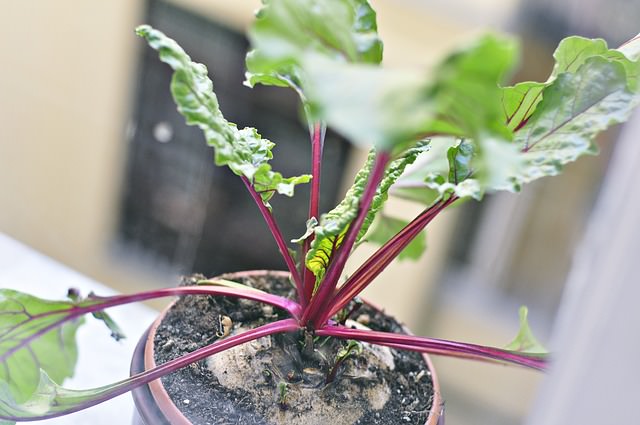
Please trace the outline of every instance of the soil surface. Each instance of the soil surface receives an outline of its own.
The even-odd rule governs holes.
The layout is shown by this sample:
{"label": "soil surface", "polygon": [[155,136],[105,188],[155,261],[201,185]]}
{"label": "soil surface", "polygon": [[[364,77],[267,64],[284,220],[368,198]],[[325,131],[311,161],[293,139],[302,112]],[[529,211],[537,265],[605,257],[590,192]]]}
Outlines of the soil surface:
{"label": "soil surface", "polygon": [[[335,339],[315,338],[312,350],[304,349],[304,335],[300,334],[267,337],[218,354],[162,378],[163,383],[173,401],[195,425],[234,424],[261,425],[288,424],[321,425],[424,424],[432,404],[433,394],[431,375],[420,354],[362,344],[336,366],[336,353],[347,346],[347,342]],[[223,338],[228,330],[233,334],[287,317],[286,312],[255,302],[223,297],[190,296],[179,299],[160,325],[154,340],[156,362],[160,364]],[[354,309],[352,326],[365,325],[374,330],[402,332],[401,323],[365,305],[351,305],[346,310]],[[253,279],[244,278],[237,281],[274,293],[290,297],[294,295],[291,284],[281,277],[267,274]],[[184,278],[183,284],[193,284],[203,276]],[[327,378],[335,367],[335,378],[327,385]],[[232,279],[231,274],[220,277]]]}

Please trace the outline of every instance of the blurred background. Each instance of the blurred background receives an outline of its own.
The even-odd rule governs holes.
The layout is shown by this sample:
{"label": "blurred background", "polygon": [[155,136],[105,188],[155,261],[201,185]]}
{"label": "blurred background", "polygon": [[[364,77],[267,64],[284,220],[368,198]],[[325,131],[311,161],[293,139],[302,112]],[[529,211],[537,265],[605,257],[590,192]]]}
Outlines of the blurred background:
{"label": "blurred background", "polygon": [[[175,284],[178,275],[193,272],[209,274],[246,269],[283,268],[273,242],[249,196],[229,171],[212,166],[212,154],[197,129],[185,126],[169,95],[169,71],[132,31],[137,24],[149,23],[174,37],[194,59],[208,65],[225,117],[241,126],[255,126],[266,137],[278,143],[273,167],[287,176],[308,170],[309,144],[294,95],[285,90],[260,87],[252,90],[242,86],[246,40],[243,34],[260,2],[212,0],[0,1],[0,231],[122,292]],[[519,194],[490,195],[483,203],[468,202],[436,219],[427,236],[429,252],[420,262],[394,264],[370,290],[368,297],[402,319],[418,334],[502,346],[517,332],[517,306],[529,305],[531,324],[541,340],[548,341],[575,251],[600,189],[619,130],[601,136],[601,155],[570,165],[561,177],[532,184]],[[373,0],[378,13],[379,29],[385,44],[385,66],[430,67],[449,49],[486,30],[504,30],[521,38],[522,66],[515,80],[545,80],[552,68],[552,51],[562,37],[570,34],[603,37],[614,47],[637,33],[640,8],[631,0],[528,0]],[[526,370],[436,358],[448,412],[447,424],[518,424],[528,415],[542,375]],[[342,194],[363,157],[336,134],[328,134],[323,186],[324,211],[330,209]],[[294,200],[279,198],[272,203],[287,238],[301,236],[308,203],[302,190]],[[420,208],[393,199],[387,212],[410,219]],[[372,248],[362,247],[356,257],[362,258]]]}

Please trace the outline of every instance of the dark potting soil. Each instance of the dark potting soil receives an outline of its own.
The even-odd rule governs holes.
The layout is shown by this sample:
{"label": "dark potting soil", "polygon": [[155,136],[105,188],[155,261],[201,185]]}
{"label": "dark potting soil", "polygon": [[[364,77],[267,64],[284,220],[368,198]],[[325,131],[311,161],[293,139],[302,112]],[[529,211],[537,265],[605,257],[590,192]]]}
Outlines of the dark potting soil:
{"label": "dark potting soil", "polygon": [[[235,387],[223,386],[205,360],[192,364],[161,379],[172,400],[189,420],[198,425],[246,424],[251,425],[294,424],[315,425],[424,424],[433,401],[431,374],[419,353],[391,349],[395,370],[377,366],[363,354],[351,354],[338,368],[333,381],[327,385],[325,377],[334,363],[335,353],[347,343],[336,339],[316,340],[315,345],[322,347],[324,362],[305,355],[298,342],[302,339],[302,334],[292,337],[272,336],[273,346],[294,359],[285,363],[270,354],[266,363],[255,370],[254,378],[243,381],[243,386]],[[161,364],[216,341],[224,330],[220,319],[227,315],[235,328],[253,328],[288,316],[285,312],[250,301],[225,297],[189,296],[179,299],[158,328],[154,341],[156,363]],[[313,392],[339,414],[327,424],[327,419],[308,417],[304,414],[315,401],[288,406],[286,392],[294,393],[297,385],[315,388]],[[366,305],[361,305],[351,317],[375,330],[402,333],[402,325],[393,319]],[[291,284],[280,275],[267,274],[254,278],[233,279],[268,292],[290,297],[295,294]],[[383,386],[389,397],[383,407],[376,410],[365,404],[361,415],[356,419],[349,415],[351,403],[361,403],[361,392],[377,386]],[[368,371],[366,378],[354,376],[350,363]],[[320,379],[310,383],[306,373],[317,370]],[[254,392],[245,390],[250,386],[258,387],[259,393],[269,395],[257,398]],[[183,284],[193,284],[203,276],[184,278]],[[287,414],[274,419],[273,408]],[[259,352],[249,357],[259,358]],[[231,279],[230,274],[221,278]],[[285,386],[285,398],[281,390]]]}

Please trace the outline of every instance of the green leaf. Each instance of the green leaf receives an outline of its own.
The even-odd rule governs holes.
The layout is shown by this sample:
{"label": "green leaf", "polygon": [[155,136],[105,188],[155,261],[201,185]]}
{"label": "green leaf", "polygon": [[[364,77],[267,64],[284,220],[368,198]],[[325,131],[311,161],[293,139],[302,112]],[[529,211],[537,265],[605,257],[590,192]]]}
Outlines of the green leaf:
{"label": "green leaf", "polygon": [[313,272],[316,277],[316,283],[321,280],[326,270],[333,255],[341,244],[342,240],[348,229],[349,225],[355,218],[357,214],[359,202],[365,188],[370,173],[373,167],[376,152],[372,150],[369,155],[365,164],[361,170],[356,174],[354,183],[347,192],[344,199],[332,210],[322,215],[319,224],[314,229],[315,237],[306,256],[305,263],[308,269]]}
{"label": "green leaf", "polygon": [[625,68],[628,86],[631,91],[636,91],[638,84],[638,59],[640,48],[640,43],[635,39],[628,42],[620,49],[609,49],[605,41],[601,39],[589,39],[576,36],[572,36],[561,41],[553,55],[556,62],[552,72],[546,82],[523,82],[511,87],[503,87],[503,103],[504,115],[509,129],[516,131],[525,125],[542,99],[544,90],[552,84],[558,76],[564,73],[576,73],[590,58],[599,57],[621,63]]}
{"label": "green leaf", "polygon": [[551,75],[552,80],[560,74],[565,72],[574,73],[584,64],[586,60],[594,56],[606,55],[609,51],[606,42],[602,39],[590,39],[577,36],[572,36],[561,40],[553,55],[556,62]]}
{"label": "green leaf", "polygon": [[548,84],[536,82],[523,82],[510,87],[503,88],[502,98],[504,114],[508,129],[515,132],[520,126],[524,125],[535,110],[538,104],[542,99],[542,93],[544,89]]}
{"label": "green leaf", "polygon": [[532,181],[543,176],[558,174],[564,165],[575,160],[581,155],[598,153],[593,140],[598,133],[614,124],[624,122],[638,102],[638,96],[629,91],[625,67],[618,61],[610,61],[602,57],[597,56],[589,59],[574,73],[562,73],[544,91],[543,99],[524,127],[516,133],[514,142],[522,149],[526,164],[514,177],[520,184]]}
{"label": "green leaf", "polygon": [[326,59],[308,55],[304,64],[308,75],[305,86],[305,92],[315,114],[353,143],[366,147],[374,146],[381,149],[391,151],[396,144],[423,138],[418,136],[426,131],[425,120],[435,115],[434,106],[424,98],[429,87],[423,75],[413,70],[385,69],[369,65],[337,63]]}
{"label": "green leaf", "polygon": [[318,221],[316,217],[312,217],[306,221],[306,230],[304,234],[298,238],[294,239],[291,240],[292,243],[302,244],[308,237],[314,234],[314,230],[317,225],[318,225]]}
{"label": "green leaf", "polygon": [[436,138],[431,142],[432,150],[426,154],[404,175],[400,179],[392,191],[392,195],[423,203],[429,206],[445,197],[454,195],[460,198],[471,197],[475,199],[480,199],[483,193],[480,183],[477,179],[471,177],[474,172],[472,161],[475,155],[475,146],[469,141],[451,138]]}
{"label": "green leaf", "polygon": [[126,336],[123,332],[119,326],[107,313],[101,311],[92,313],[93,317],[98,320],[103,321],[111,333],[111,336],[114,340],[119,341],[126,338]]}
{"label": "green leaf", "polygon": [[65,388],[59,385],[43,370],[39,370],[36,385],[29,398],[24,400],[17,400],[12,392],[5,382],[0,381],[0,415],[5,417],[26,418],[37,418],[45,415],[49,417],[64,413],[68,410],[84,404],[90,404],[94,400],[99,400],[105,395],[122,386],[122,382],[89,390],[77,390]]}
{"label": "green leaf", "polygon": [[538,354],[548,354],[548,352],[544,346],[535,338],[529,326],[527,318],[528,310],[526,306],[521,306],[519,312],[520,328],[515,338],[505,347],[507,350],[516,351],[521,353]]}
{"label": "green leaf", "polygon": [[614,62],[619,62],[625,69],[629,88],[632,92],[637,89],[638,71],[638,64],[626,56],[622,51],[615,49],[609,49],[606,42],[601,39],[589,39],[577,36],[574,36],[563,39],[560,43],[554,54],[556,61],[551,77],[552,80],[562,73],[575,73],[590,59],[598,56]]}
{"label": "green leaf", "polygon": [[475,155],[475,148],[473,144],[464,140],[459,140],[456,144],[448,148],[446,157],[447,159],[447,167],[439,172],[435,170],[426,176],[425,181],[427,186],[431,189],[436,189],[439,195],[437,199],[441,199],[447,196],[454,195],[460,198],[471,197],[478,200],[482,198],[483,192],[477,179],[471,179],[474,170],[471,164],[472,160]]}
{"label": "green leaf", "polygon": [[[427,131],[476,139],[486,136],[494,137],[498,136],[509,140],[511,136],[501,119],[503,114],[501,99],[502,93],[498,85],[507,77],[516,62],[517,54],[517,45],[513,40],[500,36],[487,34],[466,48],[452,54],[437,68],[429,95],[436,106],[437,116]],[[449,129],[445,133],[440,130]]]}
{"label": "green leaf", "polygon": [[304,71],[301,66],[301,56],[312,53],[334,60],[356,63],[379,63],[382,58],[382,44],[377,34],[376,14],[366,0],[263,0],[263,4],[249,32],[249,36],[253,49],[248,53],[246,61],[247,68],[246,84],[253,88],[256,83],[294,88],[304,97],[301,92]]}
{"label": "green leaf", "polygon": [[[313,228],[315,236],[306,257],[306,267],[312,271],[318,280],[322,278],[331,258],[342,243],[342,239],[346,233],[350,224],[357,215],[360,199],[369,177],[375,157],[375,151],[372,149],[363,168],[357,173],[354,183],[348,191],[343,201],[332,210],[322,216],[318,225]],[[357,241],[362,239],[371,225],[376,215],[382,208],[388,197],[388,192],[392,185],[400,178],[406,167],[413,163],[419,155],[427,151],[429,147],[429,142],[424,140],[404,152],[390,163],[381,182],[377,188],[369,210],[357,237]]]}
{"label": "green leaf", "polygon": [[422,140],[415,145],[408,149],[390,163],[386,170],[383,178],[377,189],[372,201],[371,206],[360,230],[356,242],[360,240],[364,237],[375,218],[378,212],[382,209],[384,204],[388,199],[390,189],[404,173],[407,167],[414,163],[419,156],[430,149],[430,140]]}
{"label": "green leaf", "polygon": [[520,166],[517,149],[510,144],[512,133],[504,120],[503,100],[504,94],[498,84],[503,81],[515,63],[517,52],[517,46],[512,40],[489,34],[483,37],[466,49],[453,54],[438,68],[433,89],[434,102],[437,106],[438,114],[427,133],[446,134],[460,137],[462,141],[448,150],[447,155],[449,161],[448,174],[434,179],[433,175],[427,181],[442,194],[451,191],[460,197],[470,196],[480,200],[487,188],[508,185],[511,181],[510,174]]}
{"label": "green leaf", "polygon": [[335,358],[336,362],[343,361],[347,358],[353,355],[358,355],[362,353],[363,347],[362,343],[356,340],[347,340],[346,345],[342,346],[338,351]]}
{"label": "green leaf", "polygon": [[391,150],[396,146],[414,142],[430,134],[451,135],[473,139],[481,145],[481,138],[488,137],[510,139],[510,133],[503,121],[502,93],[497,85],[508,73],[515,61],[516,47],[512,41],[493,35],[487,35],[471,45],[448,56],[436,69],[430,81],[423,73],[393,69],[383,69],[365,65],[337,64],[324,58],[319,58],[309,55],[305,60],[305,68],[309,76],[305,87],[310,101],[322,119],[355,143],[371,144],[383,150]]}
{"label": "green leaf", "polygon": [[[449,169],[450,165],[448,151],[460,143],[460,140],[452,137],[435,137],[431,139],[430,150],[419,158],[412,166],[410,166],[391,189],[391,195],[401,198],[421,203],[430,206],[442,197],[443,192],[438,190],[440,184],[448,183]],[[431,185],[435,182],[436,186]]]}
{"label": "green leaf", "polygon": [[637,38],[628,42],[620,49],[609,49],[604,40],[569,36],[560,43],[554,54],[556,62],[552,73],[545,83],[523,83],[503,89],[503,105],[509,128],[515,131],[514,142],[522,152],[523,163],[513,175],[511,185],[495,185],[490,188],[496,190],[518,188],[523,184],[544,176],[559,174],[564,165],[583,155],[597,153],[597,147],[594,143],[595,135],[613,125],[626,121],[634,107],[638,105],[639,43]]}
{"label": "green leaf", "polygon": [[255,128],[238,129],[236,125],[227,121],[221,113],[216,95],[213,91],[213,84],[207,75],[207,70],[204,65],[192,62],[190,58],[175,41],[147,25],[137,27],[137,34],[145,38],[151,47],[159,52],[160,60],[168,64],[174,71],[171,83],[171,91],[180,113],[185,117],[187,125],[197,125],[203,132],[208,144],[215,149],[215,163],[220,166],[226,165],[237,175],[246,177],[253,185],[266,205],[275,192],[292,197],[295,185],[310,182],[311,176],[307,175],[285,178],[280,173],[272,171],[269,162],[272,158],[273,143],[261,137]]}
{"label": "green leaf", "polygon": [[447,152],[447,157],[449,165],[449,171],[448,180],[450,183],[457,184],[465,180],[471,176],[473,172],[473,169],[471,163],[474,153],[473,145],[463,140],[461,140],[457,145],[450,148]]}
{"label": "green leaf", "polygon": [[[376,243],[381,245],[387,242],[401,230],[408,225],[408,221],[392,217],[382,214],[375,220],[373,230],[366,235],[366,241]],[[422,232],[410,242],[398,256],[398,260],[416,260],[420,258],[422,254],[426,249],[426,239],[425,232]]]}
{"label": "green leaf", "polygon": [[[66,389],[57,384],[44,369],[38,369],[34,388],[28,396],[18,398],[6,380],[0,380],[0,420],[9,420],[28,421],[38,419],[46,419],[81,410],[110,399],[191,364],[238,345],[277,333],[296,331],[300,326],[292,319],[286,319],[263,325],[253,329],[230,336],[177,358],[166,362],[152,369],[148,369],[135,375],[111,384],[95,388],[83,390]],[[17,370],[11,369],[11,373]]]}
{"label": "green leaf", "polygon": [[26,401],[37,390],[40,380],[40,369],[44,370],[53,379],[61,383],[65,378],[73,376],[78,354],[75,340],[77,328],[84,322],[81,318],[70,321],[54,329],[48,330],[75,307],[73,302],[43,300],[14,290],[0,289],[0,364],[0,385],[18,402]]}
{"label": "green leaf", "polygon": [[[475,139],[465,139],[464,144],[453,145],[447,149],[448,165],[441,161],[433,161],[418,172],[412,171],[399,182],[399,188],[394,192],[402,196],[429,201],[453,193],[459,197],[469,196],[478,199],[487,191],[505,190],[516,191],[524,184],[543,176],[559,174],[563,165],[583,155],[597,153],[593,140],[597,133],[614,124],[625,121],[638,102],[637,89],[638,62],[631,59],[635,41],[628,43],[627,52],[607,49],[605,41],[571,37],[561,42],[554,55],[557,62],[552,74],[545,83],[525,82],[501,90],[502,119],[514,134],[511,144],[496,131],[492,134],[479,132]],[[457,159],[464,159],[465,178],[454,179]],[[466,145],[469,151],[463,156],[458,148]],[[437,190],[437,196],[424,187]],[[434,150],[438,143],[433,141]]]}
{"label": "green leaf", "polygon": [[[103,311],[98,311],[91,313],[94,318],[103,322],[111,332],[111,337],[117,341],[119,341],[126,338],[126,336],[119,326],[110,316],[110,315]],[[67,297],[72,300],[74,304],[78,304],[87,299],[82,297],[77,289],[73,288],[68,290]],[[91,300],[91,298],[96,296],[92,293],[90,293],[88,299]]]}

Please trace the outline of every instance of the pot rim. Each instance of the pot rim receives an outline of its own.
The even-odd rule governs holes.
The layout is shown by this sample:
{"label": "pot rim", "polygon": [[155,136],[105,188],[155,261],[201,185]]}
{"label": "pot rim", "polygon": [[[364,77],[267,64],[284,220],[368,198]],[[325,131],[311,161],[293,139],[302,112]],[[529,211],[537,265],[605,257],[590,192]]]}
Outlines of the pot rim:
{"label": "pot rim", "polygon": [[[160,379],[156,379],[148,384],[150,392],[159,409],[165,416],[171,425],[193,425],[191,421],[185,417],[178,407],[174,404]],[[444,423],[440,421],[444,416],[444,404],[441,396],[439,381],[433,364],[430,358],[425,352],[421,354],[430,372],[434,394],[431,408],[428,416],[425,425],[436,425]],[[162,310],[150,327],[147,335],[144,350],[144,366],[146,370],[150,369],[156,366],[154,355],[154,339],[157,329],[169,310],[177,301],[173,301]],[[256,270],[252,271],[246,271],[226,273],[219,276],[228,279],[232,277],[259,276],[269,274],[284,277],[288,277],[289,273],[285,271]],[[369,305],[373,308],[382,311],[378,306],[365,301]],[[404,325],[403,327],[406,333],[412,334]]]}

